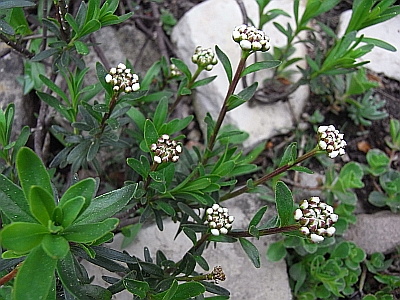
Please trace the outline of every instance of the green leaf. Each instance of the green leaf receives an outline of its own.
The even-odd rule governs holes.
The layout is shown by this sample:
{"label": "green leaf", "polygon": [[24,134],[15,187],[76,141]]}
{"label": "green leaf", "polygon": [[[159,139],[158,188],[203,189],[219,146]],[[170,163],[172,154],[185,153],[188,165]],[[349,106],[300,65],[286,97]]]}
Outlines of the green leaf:
{"label": "green leaf", "polygon": [[80,41],[76,41],[75,40],[74,45],[76,49],[77,53],[84,56],[89,54],[89,49],[86,44]]}
{"label": "green leaf", "polygon": [[87,208],[91,202],[92,199],[95,194],[96,190],[96,180],[92,178],[87,178],[85,179],[80,181],[69,187],[63,195],[60,200],[58,205],[62,207],[64,206],[66,202],[79,196],[83,197],[85,202],[84,203],[83,210]]}
{"label": "green leaf", "polygon": [[70,251],[68,251],[66,256],[59,260],[58,260],[56,268],[57,269],[57,273],[61,281],[64,288],[73,296],[77,299],[84,300],[91,300],[94,298],[89,297],[90,294],[83,288],[84,286],[79,279],[81,274],[79,274],[80,270],[77,270],[78,263],[75,259]]}
{"label": "green leaf", "polygon": [[242,72],[240,76],[241,77],[243,77],[247,75],[260,70],[274,68],[280,65],[281,63],[281,61],[277,60],[267,60],[269,61],[265,61],[257,62],[245,68]]}
{"label": "green leaf", "polygon": [[1,239],[2,246],[7,249],[14,251],[18,253],[26,253],[41,243],[44,236],[49,233],[48,229],[41,224],[21,222],[15,222],[10,224],[3,228],[0,235]]}
{"label": "green leaf", "polygon": [[281,167],[285,165],[291,165],[296,160],[297,154],[297,143],[295,142],[293,142],[286,148],[280,162],[279,167]]}
{"label": "green leaf", "polygon": [[134,158],[127,158],[127,164],[137,173],[144,179],[146,179],[149,173],[150,169],[150,164],[147,158],[143,155],[141,155],[140,160],[140,161]]}
{"label": "green leaf", "polygon": [[70,104],[69,100],[67,96],[61,88],[57,86],[54,82],[45,76],[41,74],[39,74],[39,77],[43,83],[47,86],[58,95],[67,103]]}
{"label": "green leaf", "polygon": [[28,202],[21,188],[13,183],[7,178],[2,174],[0,174],[0,209],[11,221],[16,222],[28,222],[35,223],[36,219],[32,215],[29,208]]}
{"label": "green leaf", "polygon": [[249,224],[249,229],[252,226],[256,227],[260,222],[262,218],[267,210],[267,206],[262,206],[253,217]]}
{"label": "green leaf", "polygon": [[245,103],[247,101],[237,95],[230,95],[228,99],[227,104],[228,111],[230,111],[235,108]]}
{"label": "green leaf", "polygon": [[256,268],[260,268],[260,256],[257,248],[251,242],[244,238],[239,238],[240,243],[243,249],[252,262],[253,264]]}
{"label": "green leaf", "polygon": [[31,212],[39,222],[45,226],[47,226],[52,217],[53,211],[55,208],[55,202],[53,196],[49,194],[46,190],[39,186],[32,186],[30,190],[29,196],[29,200],[30,208]]}
{"label": "green leaf", "polygon": [[168,111],[168,99],[167,97],[163,97],[157,106],[153,119],[154,125],[157,130],[161,129],[160,128],[166,120],[167,115]]}
{"label": "green leaf", "polygon": [[373,44],[373,45],[381,48],[392,52],[396,52],[398,50],[394,46],[384,41],[378,39],[372,38],[363,37],[362,42],[364,42],[369,44]]}
{"label": "green leaf", "polygon": [[0,2],[0,9],[7,9],[19,7],[25,7],[34,6],[35,4],[34,2],[22,0],[6,0]]}
{"label": "green leaf", "polygon": [[61,51],[57,48],[52,48],[43,51],[37,54],[32,58],[31,59],[32,62],[36,62],[41,61]]}
{"label": "green leaf", "polygon": [[45,190],[51,195],[53,195],[53,191],[51,186],[50,179],[49,175],[45,167],[42,162],[36,154],[30,149],[26,147],[22,147],[19,151],[17,155],[17,159],[16,164],[19,177],[21,184],[22,189],[26,197],[29,198],[30,190],[32,186],[40,186]]}
{"label": "green leaf", "polygon": [[74,119],[73,118],[72,114],[71,114],[66,106],[62,105],[58,99],[46,93],[44,93],[37,91],[36,93],[39,97],[40,99],[53,108],[70,122],[72,123]]}
{"label": "green leaf", "polygon": [[[23,264],[18,270],[14,284],[13,295],[13,299],[30,300],[46,299],[54,280],[54,273],[56,266],[57,260],[50,258],[43,249],[42,247],[38,246],[28,255]],[[38,272],[40,272],[40,276],[38,276]]]}
{"label": "green leaf", "polygon": [[[61,225],[65,228],[66,228],[72,224],[82,210],[85,204],[85,198],[81,196],[77,196],[77,197],[70,199],[64,203],[63,203],[62,207],[63,213],[63,219],[61,223]],[[61,207],[60,204],[59,207]]]}
{"label": "green leaf", "polygon": [[69,251],[70,250],[68,241],[63,237],[58,235],[48,234],[49,235],[45,235],[42,241],[42,246],[45,251],[51,258],[55,259],[59,259],[65,257]]}
{"label": "green leaf", "polygon": [[141,299],[145,298],[145,297],[147,293],[150,289],[150,287],[148,283],[143,281],[140,281],[128,278],[124,278],[123,281],[125,288],[131,293],[137,296]]}
{"label": "green leaf", "polygon": [[116,218],[110,218],[103,221],[103,222],[87,224],[79,225],[73,225],[64,230],[62,234],[64,238],[71,242],[82,243],[89,243],[94,241],[100,238],[109,232],[115,229],[118,224],[119,220]]}
{"label": "green leaf", "polygon": [[216,45],[215,47],[215,51],[224,68],[226,74],[228,79],[229,83],[232,83],[232,68],[231,63],[227,55]]}
{"label": "green leaf", "polygon": [[191,89],[194,89],[208,84],[215,80],[215,78],[217,78],[216,74],[215,76],[213,76],[201,79],[195,82],[194,83],[191,87]]}
{"label": "green leaf", "polygon": [[73,224],[84,224],[97,222],[105,220],[107,218],[111,217],[124,208],[133,196],[133,195],[137,188],[137,184],[133,184],[124,187],[120,189],[114,190],[110,192],[97,197],[93,199],[88,207],[78,218]]}
{"label": "green leaf", "polygon": [[270,261],[275,262],[279,261],[285,257],[287,252],[286,251],[284,244],[284,240],[282,238],[282,240],[275,242],[269,245],[267,252],[267,256]]}
{"label": "green leaf", "polygon": [[[85,24],[85,25],[79,33],[79,37],[82,37],[91,33],[97,31],[101,28],[101,23],[97,20],[93,20],[93,19],[91,20]],[[89,3],[91,3],[90,1]]]}
{"label": "green leaf", "polygon": [[190,71],[186,64],[182,61],[178,59],[174,58],[171,58],[171,62],[185,75],[189,83],[190,79],[191,81],[192,76]]}
{"label": "green leaf", "polygon": [[151,120],[147,119],[145,123],[144,132],[144,138],[146,142],[147,148],[150,149],[152,144],[157,142],[159,135],[155,126]]}
{"label": "green leaf", "polygon": [[137,223],[135,224],[126,226],[121,229],[121,231],[124,236],[124,238],[121,245],[121,249],[123,249],[130,245],[134,240],[139,232],[142,226],[142,224],[141,223]]}
{"label": "green leaf", "polygon": [[[175,300],[190,299],[199,295],[203,294],[206,290],[206,289],[201,283],[197,282],[185,282],[185,283],[178,285],[177,289],[173,295],[171,295],[172,293],[168,290],[163,292],[156,295],[155,294],[155,299],[160,300],[168,299],[171,300]],[[167,294],[168,294],[168,298],[165,298]]]}
{"label": "green leaf", "polygon": [[256,91],[258,86],[258,82],[256,82],[251,85],[247,87],[240,92],[238,94],[239,97],[246,101],[250,100],[253,96]]}
{"label": "green leaf", "polygon": [[290,190],[284,182],[280,181],[278,181],[276,185],[275,196],[276,205],[280,221],[280,227],[282,227],[290,224],[293,223],[293,201],[292,194]]}

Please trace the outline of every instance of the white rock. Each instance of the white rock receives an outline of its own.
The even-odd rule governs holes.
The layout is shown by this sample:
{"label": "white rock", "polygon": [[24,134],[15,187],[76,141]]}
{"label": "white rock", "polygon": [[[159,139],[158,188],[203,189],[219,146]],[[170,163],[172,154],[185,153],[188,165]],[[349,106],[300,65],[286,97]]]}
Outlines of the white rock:
{"label": "white rock", "polygon": [[[210,0],[197,5],[187,13],[174,28],[172,35],[172,39],[176,46],[177,55],[188,65],[193,73],[197,67],[190,61],[196,46],[211,47],[218,45],[227,55],[231,60],[234,73],[240,58],[240,47],[232,38],[232,33],[235,27],[243,23],[241,12],[235,0]],[[279,102],[273,105],[257,105],[253,107],[245,104],[229,112],[226,117],[226,122],[234,125],[240,129],[246,131],[250,136],[243,146],[250,147],[277,134],[287,132],[293,126],[293,116],[297,119],[302,110],[308,95],[308,86],[301,86],[296,93],[290,96],[290,102]],[[209,85],[199,88],[196,93],[195,106],[196,114],[202,126],[206,126],[203,121],[207,111],[216,119],[225,97],[228,86],[228,82],[220,61],[211,72],[207,72],[206,76],[218,75],[217,79]],[[271,46],[283,46],[286,42],[285,36],[277,30],[271,21],[263,29],[270,38]],[[279,8],[289,13],[293,13],[293,0],[273,0],[267,7],[268,9]],[[258,20],[258,8],[255,1],[243,1],[249,17],[257,24]],[[263,80],[273,71],[264,71],[256,73],[256,80],[261,88]],[[288,21],[294,28],[293,20],[286,17],[279,17],[273,20],[285,26]],[[297,51],[295,56],[304,57],[306,51],[304,46],[296,43]],[[243,88],[240,81],[235,93],[240,92]],[[250,63],[254,62],[254,53],[248,58]],[[247,80],[251,84],[252,78],[251,74]],[[298,77],[293,76],[292,81],[296,81]],[[261,54],[257,61],[263,60]],[[303,2],[299,10],[304,9]]]}
{"label": "white rock", "polygon": [[[400,80],[400,74],[398,71],[400,67],[400,57],[398,52],[391,52],[375,46],[372,51],[361,58],[360,61],[371,61],[365,67],[377,73],[383,73],[388,77],[398,80]],[[368,27],[360,31],[358,35],[364,34],[367,37],[379,39],[389,43],[398,49],[400,49],[400,15],[385,22]],[[343,12],[340,18],[338,33],[338,36],[342,37],[350,20],[352,11]]]}

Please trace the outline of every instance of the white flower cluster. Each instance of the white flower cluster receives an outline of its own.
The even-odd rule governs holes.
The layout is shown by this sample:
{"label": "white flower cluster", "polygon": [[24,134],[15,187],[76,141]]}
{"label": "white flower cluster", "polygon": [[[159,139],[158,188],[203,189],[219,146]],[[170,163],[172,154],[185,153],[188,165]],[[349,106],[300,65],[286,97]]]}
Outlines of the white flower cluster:
{"label": "white flower cluster", "polygon": [[171,64],[170,67],[170,71],[171,77],[176,77],[182,75],[182,72],[177,68],[175,64]]}
{"label": "white flower cluster", "polygon": [[229,215],[229,212],[227,208],[223,208],[218,204],[214,204],[212,207],[207,209],[206,212],[206,222],[211,230],[211,234],[215,236],[219,236],[221,234],[227,234],[230,229],[232,228],[232,224],[234,220],[234,217]]}
{"label": "white flower cluster", "polygon": [[202,48],[201,46],[197,46],[194,54],[192,57],[192,62],[203,68],[208,71],[212,71],[213,65],[216,65],[218,61],[213,52],[211,48]]}
{"label": "white flower cluster", "polygon": [[124,64],[120,63],[116,68],[111,68],[109,72],[105,77],[106,83],[112,84],[114,92],[119,92],[124,91],[125,93],[129,93],[133,91],[136,91],[140,89],[140,85],[138,81],[139,79],[137,74],[132,74],[130,69],[127,68]]}
{"label": "white flower cluster", "polygon": [[334,214],[333,207],[321,201],[319,197],[312,197],[308,200],[303,200],[300,204],[300,208],[296,209],[294,215],[294,219],[299,222],[303,226],[298,230],[304,235],[308,236],[313,243],[317,243],[323,241],[325,236],[332,237],[336,230],[333,226],[338,220],[338,215]]}
{"label": "white flower cluster", "polygon": [[343,139],[344,135],[339,132],[332,124],[328,126],[319,126],[318,130],[317,130],[319,137],[318,145],[321,150],[325,150],[330,158],[334,158],[340,155],[345,155],[345,147],[347,144],[345,140]]}
{"label": "white flower cluster", "polygon": [[253,26],[243,24],[243,25],[236,26],[233,32],[232,36],[234,41],[238,43],[243,50],[262,51],[264,52],[270,49],[269,37],[262,31]]}
{"label": "white flower cluster", "polygon": [[179,158],[179,156],[182,152],[182,147],[181,143],[175,141],[170,139],[169,135],[165,134],[164,134],[158,139],[157,143],[152,144],[150,148],[152,152],[156,153],[155,154],[154,159],[153,157],[154,162],[160,164],[163,162],[169,162],[167,161],[177,162]]}

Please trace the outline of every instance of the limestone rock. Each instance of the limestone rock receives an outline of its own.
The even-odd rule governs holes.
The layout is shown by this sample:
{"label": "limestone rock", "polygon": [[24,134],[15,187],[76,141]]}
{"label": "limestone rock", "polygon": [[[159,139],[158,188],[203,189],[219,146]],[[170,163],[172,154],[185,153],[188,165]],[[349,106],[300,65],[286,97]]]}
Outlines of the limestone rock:
{"label": "limestone rock", "polygon": [[[387,21],[368,27],[360,31],[358,35],[364,34],[365,37],[376,38],[387,42],[397,48],[397,52],[391,52],[375,46],[372,51],[361,58],[362,61],[371,61],[365,67],[377,73],[383,73],[388,77],[398,80],[400,80],[400,74],[398,71],[400,67],[400,57],[398,52],[400,48],[400,16],[397,16]],[[342,13],[339,24],[338,37],[343,35],[350,20],[352,11],[350,10]]]}
{"label": "limestone rock", "polygon": [[[217,44],[227,55],[231,61],[234,73],[240,57],[240,48],[232,39],[232,32],[234,27],[243,23],[242,17],[238,4],[233,0],[210,0],[201,3],[186,13],[175,27],[171,37],[176,46],[177,55],[188,65],[193,73],[196,67],[190,60],[196,46],[209,47],[214,48]],[[290,102],[279,102],[273,105],[257,105],[251,108],[247,103],[227,113],[225,124],[229,123],[250,134],[249,139],[244,143],[244,147],[251,147],[264,140],[268,139],[274,135],[287,132],[293,125],[293,119],[297,119],[300,114],[308,96],[308,86],[301,86],[295,93],[290,96]],[[203,119],[208,111],[215,119],[221,107],[227,91],[228,83],[222,64],[218,63],[211,72],[207,72],[206,76],[219,75],[211,84],[197,90],[194,103],[196,114],[201,126],[204,125]],[[278,31],[271,22],[265,25],[263,29],[270,38],[271,46],[285,46],[286,39],[284,35]],[[290,14],[293,10],[293,1],[285,0],[273,1],[268,5],[267,9],[278,8]],[[243,1],[248,15],[257,25],[258,19],[258,8],[255,1]],[[259,89],[262,85],[263,80],[272,74],[270,70],[256,73],[255,81],[259,81]],[[304,45],[296,44],[296,57],[304,57],[306,51]],[[293,18],[280,17],[273,20],[285,26],[290,21],[293,29]],[[243,89],[243,84],[239,82],[236,93]],[[249,63],[254,63],[254,54],[249,57]],[[296,81],[299,77],[293,76],[292,81]],[[304,9],[304,3],[302,2],[300,10]],[[261,54],[257,61],[263,60]],[[300,64],[305,62],[301,60]]]}
{"label": "limestone rock", "polygon": [[370,255],[375,252],[389,253],[395,250],[395,249],[400,243],[400,214],[395,214],[389,211],[383,211],[373,214],[361,214],[357,215],[357,222],[349,227],[344,236],[347,240],[355,242],[358,247],[363,248],[366,253]]}

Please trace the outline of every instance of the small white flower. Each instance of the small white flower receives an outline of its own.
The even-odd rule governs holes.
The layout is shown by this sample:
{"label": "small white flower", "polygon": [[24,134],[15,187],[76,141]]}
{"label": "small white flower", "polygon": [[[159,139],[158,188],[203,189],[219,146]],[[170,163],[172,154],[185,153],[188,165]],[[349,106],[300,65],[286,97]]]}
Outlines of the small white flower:
{"label": "small white flower", "polygon": [[332,214],[334,213],[330,214],[331,221],[332,220],[335,224],[338,220],[338,215],[336,214]]}
{"label": "small white flower", "polygon": [[251,50],[252,46],[251,42],[247,40],[242,40],[241,42],[240,40],[240,44],[239,42],[241,48],[244,50]]}
{"label": "small white flower", "polygon": [[226,227],[221,227],[223,228],[220,228],[220,233],[223,234],[227,234],[228,233],[228,229],[224,228]]}
{"label": "small white flower", "polygon": [[296,221],[300,220],[301,217],[302,219],[303,214],[301,210],[302,209],[296,209],[295,214],[294,212],[294,217]]}
{"label": "small white flower", "polygon": [[330,237],[334,235],[336,231],[336,228],[334,227],[328,227],[330,228],[326,229],[326,233],[325,234]]}
{"label": "small white flower", "polygon": [[105,79],[106,83],[110,83],[112,79],[112,75],[111,74],[107,74],[105,77]]}
{"label": "small white flower", "polygon": [[220,232],[220,230],[218,229],[211,229],[211,234],[215,236],[219,236]]}
{"label": "small white flower", "polygon": [[138,91],[140,88],[140,84],[138,83],[134,83],[131,88],[132,91]]}
{"label": "small white flower", "polygon": [[310,240],[314,243],[318,243],[323,241],[324,239],[325,238],[317,234],[311,234],[310,236]]}
{"label": "small white flower", "polygon": [[123,63],[119,63],[117,67],[118,68],[124,70],[126,69],[126,67]]}
{"label": "small white flower", "polygon": [[159,156],[154,156],[154,162],[155,162],[159,164],[161,164],[162,160]]}

